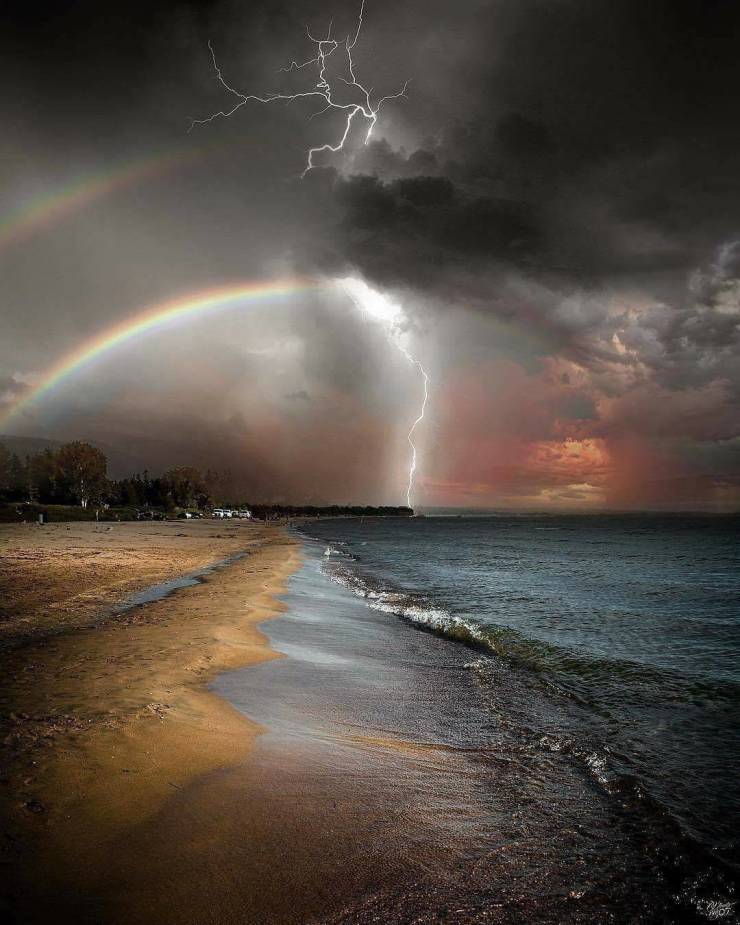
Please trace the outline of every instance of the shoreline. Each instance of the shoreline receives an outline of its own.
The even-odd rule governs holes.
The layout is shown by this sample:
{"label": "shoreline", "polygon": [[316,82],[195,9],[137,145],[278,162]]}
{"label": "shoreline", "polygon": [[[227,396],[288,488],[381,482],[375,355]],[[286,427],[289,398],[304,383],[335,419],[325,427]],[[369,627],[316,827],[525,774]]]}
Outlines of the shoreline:
{"label": "shoreline", "polygon": [[[0,861],[13,892],[1,907],[8,922],[113,925],[352,925],[446,921],[448,925],[524,921],[551,923],[592,921],[615,912],[636,920],[659,913],[697,922],[704,908],[732,909],[730,880],[677,837],[670,820],[598,780],[587,757],[600,754],[581,713],[499,659],[471,660],[468,647],[374,608],[326,572],[325,539],[300,538],[268,525],[240,528],[247,555],[160,600],[68,629],[4,651],[0,707],[13,707],[5,754],[13,759],[0,776],[5,823]],[[372,538],[384,534],[379,527],[374,534],[356,533],[364,569],[373,563]],[[174,540],[176,550],[212,527],[195,526]],[[575,747],[551,748],[552,735],[569,736]],[[337,529],[336,543],[352,540],[352,531]],[[148,538],[138,537],[145,572]],[[396,532],[396,544],[408,544],[406,530]]]}
{"label": "shoreline", "polygon": [[[66,620],[65,633],[39,633],[49,620],[36,620],[30,635],[19,621],[22,646],[5,650],[6,669],[0,693],[9,728],[3,730],[2,854],[12,891],[3,901],[10,921],[85,921],[87,896],[95,895],[105,905],[100,879],[116,863],[127,834],[153,817],[176,795],[199,780],[240,763],[248,755],[261,728],[206,687],[220,672],[280,657],[256,625],[285,610],[278,597],[285,589],[285,581],[300,564],[300,544],[279,527],[251,525],[235,529],[218,551],[239,544],[247,554],[199,577],[193,586],[181,588],[153,602],[116,612],[109,606],[104,613],[83,605],[78,620]],[[190,530],[178,524],[180,546],[206,532],[201,524]],[[215,564],[212,545],[205,568]],[[98,904],[92,920],[102,920]]]}

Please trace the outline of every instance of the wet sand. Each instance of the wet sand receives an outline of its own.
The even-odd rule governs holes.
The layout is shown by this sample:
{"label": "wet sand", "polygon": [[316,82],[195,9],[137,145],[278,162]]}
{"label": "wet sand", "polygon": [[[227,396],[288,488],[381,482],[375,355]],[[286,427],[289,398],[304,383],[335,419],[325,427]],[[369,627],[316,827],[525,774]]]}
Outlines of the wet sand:
{"label": "wet sand", "polygon": [[[108,921],[106,884],[112,872],[130,863],[125,847],[128,834],[151,819],[182,790],[211,772],[236,765],[246,757],[260,728],[204,686],[221,670],[277,657],[255,625],[282,610],[276,597],[299,560],[299,548],[281,529],[263,524],[178,523],[116,524],[112,530],[91,524],[47,527],[2,527],[2,578],[5,604],[0,701],[3,716],[2,833],[3,906],[6,920],[23,922]],[[120,606],[128,596],[155,581],[172,580],[244,551],[248,554],[164,599],[121,612]],[[173,836],[184,843],[198,838],[199,833],[183,830]],[[164,881],[178,878],[173,866]],[[173,913],[172,921],[187,920]]]}
{"label": "wet sand", "polygon": [[[134,835],[142,847],[158,841],[164,859],[183,813],[192,813],[195,828],[207,817],[213,837],[207,874],[197,853],[178,845],[181,867],[192,872],[176,885],[193,922],[348,925],[434,925],[489,925],[672,921],[670,915],[655,917],[643,902],[655,885],[655,873],[644,850],[641,815],[637,816],[599,787],[584,767],[526,737],[552,715],[551,701],[501,663],[494,663],[495,683],[482,684],[475,666],[482,653],[368,606],[368,601],[327,577],[324,542],[305,541],[302,567],[289,578],[285,614],[263,627],[272,647],[287,657],[219,675],[212,687],[264,728],[246,762],[219,777],[233,799],[224,806],[213,806],[207,781],[202,781]],[[164,868],[150,874],[142,862],[134,878],[147,898],[127,908],[160,910],[146,921],[167,920],[166,899],[155,894]]]}

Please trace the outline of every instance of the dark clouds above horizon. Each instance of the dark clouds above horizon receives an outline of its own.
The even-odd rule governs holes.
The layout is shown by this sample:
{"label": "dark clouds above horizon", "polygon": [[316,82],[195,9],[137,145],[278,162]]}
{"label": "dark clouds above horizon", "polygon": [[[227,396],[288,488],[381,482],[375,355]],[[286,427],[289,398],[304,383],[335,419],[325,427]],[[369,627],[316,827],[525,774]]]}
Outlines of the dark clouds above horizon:
{"label": "dark clouds above horizon", "polygon": [[[292,0],[286,3],[115,4],[63,3],[44,19],[10,3],[2,11],[4,137],[0,141],[4,213],[79,176],[164,151],[184,162],[150,181],[102,198],[0,254],[3,282],[0,369],[1,396],[86,337],[143,305],[223,281],[295,272],[358,276],[402,301],[434,381],[430,424],[423,438],[423,504],[736,508],[740,501],[740,210],[738,97],[740,10],[734,2],[558,0],[447,3],[370,1],[356,56],[358,71],[381,92],[392,92],[410,76],[409,99],[388,104],[367,147],[353,136],[345,154],[299,180],[307,146],[336,136],[338,125],[300,104],[245,107],[233,117],[187,132],[188,122],[228,103],[212,74],[206,42],[212,40],[225,74],[247,92],[278,89],[280,66],[310,53],[302,24],[318,32],[333,17],[337,36],[352,30],[353,8]],[[302,299],[298,310],[264,309],[248,319],[212,320],[111,359],[74,382],[14,428],[27,434],[90,437],[136,447],[152,468],[184,457],[241,470],[254,491],[298,498],[394,500],[404,480],[404,424],[413,418],[416,384],[376,331],[337,305]]]}

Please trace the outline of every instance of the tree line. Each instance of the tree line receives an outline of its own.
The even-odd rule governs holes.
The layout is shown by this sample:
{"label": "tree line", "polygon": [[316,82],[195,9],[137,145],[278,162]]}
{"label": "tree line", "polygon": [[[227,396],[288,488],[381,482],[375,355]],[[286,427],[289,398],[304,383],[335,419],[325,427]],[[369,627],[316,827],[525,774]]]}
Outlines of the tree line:
{"label": "tree line", "polygon": [[330,505],[326,506],[306,505],[261,504],[250,504],[249,508],[254,516],[259,519],[310,517],[364,517],[411,516],[414,511],[410,508],[405,506],[384,506]]}
{"label": "tree line", "polygon": [[102,451],[86,442],[74,441],[55,449],[48,448],[22,459],[0,443],[0,502],[48,505],[75,505],[85,508],[155,509],[172,512],[178,510],[208,510],[217,504],[232,507],[248,507],[256,517],[263,519],[279,517],[356,516],[402,516],[412,514],[407,507],[369,507],[336,505],[325,507],[311,505],[253,504],[231,497],[233,481],[230,473],[207,470],[204,474],[192,466],[180,466],[169,469],[155,478],[146,471],[118,480],[107,477],[107,457]]}
{"label": "tree line", "polygon": [[203,474],[194,467],[181,466],[170,469],[154,479],[146,472],[118,480],[108,478],[107,459],[103,452],[86,442],[75,441],[54,449],[47,448],[22,460],[0,443],[0,500],[7,502],[92,506],[149,507],[166,509],[183,508],[204,509],[212,505],[224,475],[209,471]]}

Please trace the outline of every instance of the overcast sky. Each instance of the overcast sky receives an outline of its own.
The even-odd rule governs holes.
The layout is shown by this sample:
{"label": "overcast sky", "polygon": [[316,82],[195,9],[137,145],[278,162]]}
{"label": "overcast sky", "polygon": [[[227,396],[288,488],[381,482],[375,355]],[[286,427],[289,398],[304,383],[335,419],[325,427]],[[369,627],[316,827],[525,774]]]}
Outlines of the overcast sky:
{"label": "overcast sky", "polygon": [[[461,0],[368,0],[354,55],[356,78],[382,96],[410,81],[406,97],[385,104],[368,145],[358,119],[341,153],[316,155],[318,167],[301,179],[308,148],[342,137],[342,113],[319,114],[317,100],[245,105],[233,115],[189,129],[190,123],[235,103],[214,77],[209,40],[227,82],[245,93],[294,92],[315,87],[315,70],[278,71],[315,53],[306,34],[354,35],[356,10],[350,5],[308,1],[230,3],[63,3],[42,17],[26,4],[3,3],[1,29],[0,231],[37,201],[107,172],[134,177],[0,241],[0,399],[8,404],[56,359],[141,308],[214,285],[282,276],[359,277],[405,309],[407,341],[432,377],[428,415],[419,430],[418,505],[538,508],[737,508],[740,504],[740,235],[739,5],[731,0]],[[379,327],[339,295],[303,294],[288,300],[209,315],[120,347],[60,385],[5,426],[13,434],[97,440],[127,461],[155,470],[176,463],[230,467],[255,498],[401,503],[409,459],[406,435],[422,397],[417,374]],[[333,75],[337,101],[351,101],[343,75],[340,46]],[[159,157],[156,170],[130,168]]]}

